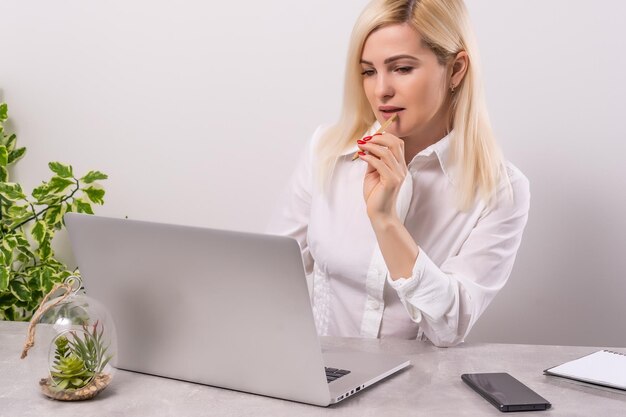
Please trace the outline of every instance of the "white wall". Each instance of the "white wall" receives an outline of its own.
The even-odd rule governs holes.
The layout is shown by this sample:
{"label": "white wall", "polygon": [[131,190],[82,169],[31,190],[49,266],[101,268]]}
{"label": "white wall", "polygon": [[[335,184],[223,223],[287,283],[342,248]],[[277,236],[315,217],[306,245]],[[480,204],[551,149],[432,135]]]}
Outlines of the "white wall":
{"label": "white wall", "polygon": [[626,3],[606,0],[596,2],[559,0],[488,1],[472,0],[470,5],[485,64],[489,104],[496,131],[507,154],[530,178],[532,198],[530,218],[516,266],[509,283],[498,296],[475,328],[470,340],[488,340],[593,345],[626,346],[626,326],[622,323],[626,317],[626,257],[623,253],[626,248],[626,137],[623,126],[626,90],[624,81],[626,34],[623,18],[626,14]]}
{"label": "white wall", "polygon": [[[231,2],[116,0],[106,2],[1,0],[3,44],[0,68],[0,100],[9,102],[12,125],[28,152],[13,173],[29,190],[48,176],[47,161],[68,161],[80,172],[95,168],[108,173],[106,204],[97,214],[261,232],[275,201],[290,174],[302,146],[318,124],[334,121],[340,108],[345,54],[351,27],[366,0],[297,2],[278,0]],[[476,326],[469,340],[625,346],[626,332],[620,318],[626,315],[626,284],[620,274],[626,270],[625,243],[626,165],[620,163],[626,146],[620,124],[624,111],[623,54],[626,32],[618,20],[626,14],[626,3],[605,0],[593,3],[567,0],[529,0],[505,1],[471,0],[467,1],[479,39],[493,124],[507,155],[531,180],[532,199],[530,220],[511,280]],[[59,236],[59,252],[72,262],[65,236]]]}

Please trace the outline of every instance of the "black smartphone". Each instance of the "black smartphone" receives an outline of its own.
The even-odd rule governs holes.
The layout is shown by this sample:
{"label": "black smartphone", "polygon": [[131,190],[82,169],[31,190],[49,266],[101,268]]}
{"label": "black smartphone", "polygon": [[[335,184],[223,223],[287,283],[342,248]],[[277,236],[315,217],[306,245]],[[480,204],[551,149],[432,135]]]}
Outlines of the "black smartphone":
{"label": "black smartphone", "polygon": [[514,377],[507,373],[475,373],[471,374],[462,374],[461,379],[498,409],[502,412],[527,411],[547,410],[551,407],[551,403],[539,395]]}

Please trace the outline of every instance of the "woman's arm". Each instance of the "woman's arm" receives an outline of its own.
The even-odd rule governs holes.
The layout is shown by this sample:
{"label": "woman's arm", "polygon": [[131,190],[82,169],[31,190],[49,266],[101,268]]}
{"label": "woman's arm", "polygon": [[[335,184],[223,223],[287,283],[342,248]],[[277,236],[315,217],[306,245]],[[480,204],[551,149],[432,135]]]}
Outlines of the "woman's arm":
{"label": "woman's arm", "polygon": [[400,220],[395,217],[388,219],[376,219],[371,221],[377,240],[391,279],[395,281],[398,278],[411,276],[414,265],[419,253],[419,248],[413,238]]}
{"label": "woman's arm", "polygon": [[[389,269],[389,284],[394,288],[412,320],[418,323],[426,336],[437,346],[452,346],[462,342],[474,324],[509,278],[521,240],[528,216],[530,197],[528,180],[519,172],[512,180],[513,201],[509,201],[501,190],[500,201],[485,211],[457,254],[445,260],[441,265],[437,265],[419,247],[414,263],[407,260],[417,244],[406,241],[408,232],[401,224],[384,229],[375,228],[381,251]],[[408,261],[410,270],[406,274]]]}
{"label": "woman's arm", "polygon": [[395,289],[412,320],[420,324],[420,328],[436,346],[451,346],[461,342],[479,317],[509,277],[527,220],[530,196],[528,181],[519,171],[512,169],[510,173],[513,200],[508,198],[506,186],[499,190],[496,204],[483,212],[479,220],[457,254],[444,261],[441,265],[436,265],[418,245],[403,225],[397,213],[396,206],[406,172],[403,143],[400,139],[388,134],[372,138],[367,144],[360,143],[361,148],[371,153],[360,155],[369,164],[364,181],[364,196],[369,217],[387,267],[389,284]]}
{"label": "woman's arm", "polygon": [[368,165],[364,180],[364,198],[366,203],[368,216],[377,238],[380,249],[392,279],[409,276],[419,252],[418,246],[403,224],[404,218],[408,205],[402,209],[398,208],[401,190],[411,178],[406,165],[404,151],[404,142],[393,135],[387,134],[377,134],[358,142],[360,148],[369,151],[369,155],[360,151],[360,156]]}

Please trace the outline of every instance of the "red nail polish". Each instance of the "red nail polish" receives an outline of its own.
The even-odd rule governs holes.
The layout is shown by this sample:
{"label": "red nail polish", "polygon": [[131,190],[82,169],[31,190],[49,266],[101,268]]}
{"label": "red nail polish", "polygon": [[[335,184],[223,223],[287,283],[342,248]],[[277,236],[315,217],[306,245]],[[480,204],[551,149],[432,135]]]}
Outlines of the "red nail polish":
{"label": "red nail polish", "polygon": [[373,136],[366,136],[361,140],[365,141],[369,141],[372,137]]}
{"label": "red nail polish", "polygon": [[372,136],[375,136],[382,135],[382,133],[376,133]]}
{"label": "red nail polish", "polygon": [[362,156],[365,156],[367,154],[365,152],[359,151],[358,154]]}
{"label": "red nail polish", "polygon": [[361,145],[366,144],[367,142],[363,140],[357,140],[357,143]]}

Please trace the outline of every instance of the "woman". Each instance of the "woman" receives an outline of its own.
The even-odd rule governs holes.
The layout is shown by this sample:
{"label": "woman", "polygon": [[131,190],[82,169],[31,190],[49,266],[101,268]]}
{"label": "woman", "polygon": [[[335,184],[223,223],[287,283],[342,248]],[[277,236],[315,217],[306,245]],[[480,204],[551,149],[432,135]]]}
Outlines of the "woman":
{"label": "woman", "polygon": [[[483,311],[508,280],[527,220],[530,200],[528,180],[517,168],[503,160],[492,133],[484,103],[477,54],[467,12],[462,0],[374,0],[366,7],[354,26],[348,53],[343,110],[338,124],[317,128],[270,223],[268,233],[292,236],[299,241],[307,273],[313,273],[313,308],[319,334],[336,336],[426,338],[439,347],[461,343]],[[396,118],[383,134],[373,135],[394,113]],[[351,160],[357,150],[359,160]]]}

